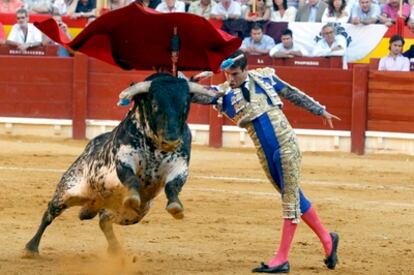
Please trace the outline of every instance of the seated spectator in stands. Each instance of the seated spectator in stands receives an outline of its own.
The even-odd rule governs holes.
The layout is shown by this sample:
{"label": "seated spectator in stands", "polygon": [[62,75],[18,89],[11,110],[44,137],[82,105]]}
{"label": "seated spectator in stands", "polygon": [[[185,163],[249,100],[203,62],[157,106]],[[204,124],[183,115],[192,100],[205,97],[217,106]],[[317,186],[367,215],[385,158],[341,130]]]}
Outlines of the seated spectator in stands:
{"label": "seated spectator in stands", "polygon": [[23,1],[19,0],[1,0],[0,3],[0,13],[12,13],[14,14],[17,10],[18,9],[23,7],[24,5]]}
{"label": "seated spectator in stands", "polygon": [[210,18],[211,11],[212,9],[216,4],[217,3],[213,0],[198,0],[191,3],[189,9],[188,13],[196,14],[205,18],[208,19]]}
{"label": "seated spectator in stands", "polygon": [[296,56],[301,56],[306,55],[306,50],[305,50],[301,47],[293,42],[293,34],[291,30],[287,29],[282,33],[281,38],[282,43],[279,43],[272,48],[269,53],[270,56],[276,58],[292,58]]}
{"label": "seated spectator in stands", "polygon": [[25,4],[24,7],[29,13],[44,14],[49,14],[53,12],[52,0],[25,0]]}
{"label": "seated spectator in stands", "polygon": [[326,9],[325,10],[321,20],[324,23],[332,22],[341,23],[348,23],[350,16],[350,15],[346,7],[346,0],[328,0],[328,8]]}
{"label": "seated spectator in stands", "polygon": [[156,9],[156,8],[161,2],[161,0],[137,0],[137,2],[139,2],[143,4],[144,6],[152,9]]}
{"label": "seated spectator in stands", "polygon": [[17,23],[13,25],[9,34],[7,38],[6,44],[9,45],[16,46],[19,50],[24,51],[30,48],[34,47],[41,46],[43,41],[42,34],[33,24],[29,23],[28,11],[25,9],[18,9],[16,12]]}
{"label": "seated spectator in stands", "polygon": [[410,63],[409,59],[401,54],[405,42],[403,38],[399,35],[393,35],[390,39],[389,44],[389,48],[390,52],[387,56],[380,59],[378,70],[383,71],[410,71]]}
{"label": "seated spectator in stands", "polygon": [[76,7],[74,13],[68,11],[68,15],[73,19],[82,18],[87,18],[90,16],[96,16],[96,0],[77,0],[76,5]]}
{"label": "seated spectator in stands", "polygon": [[242,51],[248,54],[252,55],[256,55],[269,54],[269,52],[275,45],[273,38],[267,35],[263,34],[263,29],[261,25],[256,23],[252,26],[251,31],[251,36],[244,39],[240,48]]}
{"label": "seated spectator in stands", "polygon": [[6,44],[5,43],[6,39],[5,36],[4,27],[2,23],[0,21],[0,45]]}
{"label": "seated spectator in stands", "polygon": [[210,16],[210,18],[221,20],[232,19],[238,19],[242,17],[242,8],[239,2],[238,2],[234,0],[220,0],[220,2],[216,5],[212,9]]}
{"label": "seated spectator in stands", "polygon": [[328,23],[323,26],[321,31],[322,39],[319,40],[313,50],[312,56],[344,56],[346,52],[347,47],[347,43],[345,38],[341,35],[336,35],[336,31],[333,23]]}
{"label": "seated spectator in stands", "polygon": [[156,8],[157,11],[164,13],[185,12],[185,5],[183,1],[177,0],[163,0]]}
{"label": "seated spectator in stands", "polygon": [[296,15],[296,20],[294,21],[301,22],[321,22],[322,16],[324,12],[327,7],[327,4],[322,0],[308,0],[306,4],[300,7]]}
{"label": "seated spectator in stands", "polygon": [[[44,36],[43,39],[43,44],[46,45],[54,45],[58,46],[58,56],[63,57],[70,57],[71,55],[67,49],[55,42],[46,36]],[[62,21],[62,18],[60,14],[58,13],[56,13],[52,15],[52,17],[56,22],[61,30],[65,33],[68,38],[70,39],[72,38],[67,25]]]}
{"label": "seated spectator in stands", "polygon": [[294,22],[296,17],[297,9],[294,7],[288,7],[287,0],[273,0],[273,10],[271,16],[271,21],[278,22]]}
{"label": "seated spectator in stands", "polygon": [[[411,45],[409,49],[405,52],[404,53],[403,55],[411,60],[413,57],[414,59],[414,44],[412,45]],[[414,34],[414,15],[412,12],[411,16],[412,20],[411,18],[410,20],[407,24],[410,28],[412,33],[413,32]],[[414,7],[413,5],[413,9],[414,11]]]}
{"label": "seated spectator in stands", "polygon": [[380,21],[381,23],[387,25],[385,26],[390,26],[395,23],[398,17],[402,17],[405,21],[406,20],[410,17],[410,7],[407,3],[403,3],[402,10],[402,14],[399,14],[400,8],[400,0],[388,0],[388,1],[384,6],[382,12],[380,16]]}
{"label": "seated spectator in stands", "polygon": [[289,7],[293,7],[297,10],[300,6],[304,5],[306,1],[304,0],[287,0],[287,6]]}
{"label": "seated spectator in stands", "polygon": [[352,9],[351,16],[351,23],[355,25],[363,24],[364,25],[374,24],[378,22],[380,15],[380,7],[376,4],[372,3],[372,0],[359,0],[358,4],[354,5]]}
{"label": "seated spectator in stands", "polygon": [[[261,21],[264,22],[269,20],[271,15],[271,11],[270,7],[265,4],[265,0],[252,0],[252,4],[247,6],[244,17],[244,19],[250,22],[257,22]],[[253,7],[253,3],[257,4],[255,5],[257,6]]]}
{"label": "seated spectator in stands", "polygon": [[104,7],[106,9],[109,11],[115,10],[123,7],[128,5],[129,3],[129,1],[127,0],[105,0]]}

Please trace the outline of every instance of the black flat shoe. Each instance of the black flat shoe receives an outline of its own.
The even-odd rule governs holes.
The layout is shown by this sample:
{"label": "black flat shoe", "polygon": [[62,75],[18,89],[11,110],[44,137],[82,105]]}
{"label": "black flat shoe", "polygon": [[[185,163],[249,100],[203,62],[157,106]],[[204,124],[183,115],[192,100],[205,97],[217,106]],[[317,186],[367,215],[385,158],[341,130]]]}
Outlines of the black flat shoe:
{"label": "black flat shoe", "polygon": [[337,257],[337,250],[339,239],[339,237],[337,233],[331,232],[330,235],[332,239],[332,249],[331,253],[324,261],[325,265],[330,269],[335,269],[335,267],[337,263],[338,258]]}
{"label": "black flat shoe", "polygon": [[259,273],[289,273],[290,271],[290,269],[289,262],[286,262],[280,265],[274,267],[270,267],[266,264],[262,262],[260,266],[253,269],[252,272]]}

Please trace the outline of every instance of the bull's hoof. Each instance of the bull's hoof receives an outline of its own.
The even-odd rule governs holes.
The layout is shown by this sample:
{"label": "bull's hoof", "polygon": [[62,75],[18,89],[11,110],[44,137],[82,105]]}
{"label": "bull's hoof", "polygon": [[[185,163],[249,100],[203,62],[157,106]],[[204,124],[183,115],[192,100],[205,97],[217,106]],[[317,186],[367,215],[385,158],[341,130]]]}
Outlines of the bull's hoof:
{"label": "bull's hoof", "polygon": [[107,253],[111,256],[116,256],[123,255],[124,253],[123,249],[122,248],[119,244],[115,244],[108,246],[107,251]]}
{"label": "bull's hoof", "polygon": [[184,209],[182,205],[180,203],[176,202],[172,202],[167,205],[166,210],[176,219],[183,219],[184,217]]}
{"label": "bull's hoof", "polygon": [[138,192],[134,190],[129,190],[129,191],[128,195],[124,198],[123,203],[124,207],[128,207],[134,209],[134,210],[138,210],[140,207],[141,202],[140,197]]}
{"label": "bull's hoof", "polygon": [[41,257],[39,256],[39,252],[38,251],[34,251],[27,248],[25,248],[22,252],[21,258],[24,259],[33,259]]}

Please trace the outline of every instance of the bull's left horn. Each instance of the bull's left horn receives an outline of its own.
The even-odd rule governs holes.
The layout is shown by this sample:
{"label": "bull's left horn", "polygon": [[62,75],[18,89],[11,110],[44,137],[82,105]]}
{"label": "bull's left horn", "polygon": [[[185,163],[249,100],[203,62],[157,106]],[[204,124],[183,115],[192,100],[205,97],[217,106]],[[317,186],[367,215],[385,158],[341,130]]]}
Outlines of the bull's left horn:
{"label": "bull's left horn", "polygon": [[203,86],[199,84],[191,82],[189,82],[188,85],[189,85],[190,93],[192,93],[196,94],[209,96],[214,97],[215,95],[215,93],[207,89]]}
{"label": "bull's left horn", "polygon": [[148,92],[151,85],[151,81],[144,81],[132,85],[124,90],[119,94],[119,100],[118,105],[123,106],[128,105],[130,102],[132,97],[136,96],[135,95]]}

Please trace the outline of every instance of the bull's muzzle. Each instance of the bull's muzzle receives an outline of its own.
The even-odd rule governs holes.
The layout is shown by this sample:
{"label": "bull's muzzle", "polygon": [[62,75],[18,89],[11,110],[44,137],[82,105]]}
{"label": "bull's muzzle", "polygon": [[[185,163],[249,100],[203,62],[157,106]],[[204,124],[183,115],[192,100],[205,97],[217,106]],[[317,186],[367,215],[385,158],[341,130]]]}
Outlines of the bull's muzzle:
{"label": "bull's muzzle", "polygon": [[182,142],[179,138],[178,140],[172,141],[167,141],[163,140],[160,145],[161,149],[168,152],[175,151],[181,144]]}

